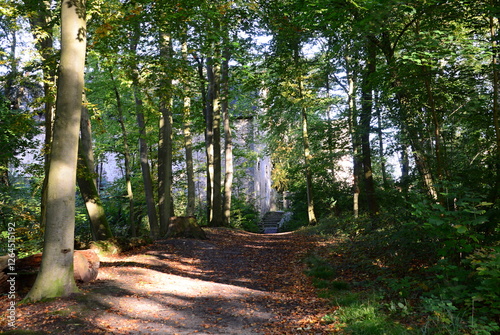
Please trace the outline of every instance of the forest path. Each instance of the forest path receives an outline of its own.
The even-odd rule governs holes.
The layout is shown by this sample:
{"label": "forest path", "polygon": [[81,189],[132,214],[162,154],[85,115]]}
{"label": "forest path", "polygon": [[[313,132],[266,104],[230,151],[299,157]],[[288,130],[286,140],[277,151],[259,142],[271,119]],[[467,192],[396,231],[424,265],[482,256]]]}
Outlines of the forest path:
{"label": "forest path", "polygon": [[[309,280],[304,276],[302,259],[309,251],[318,247],[322,242],[313,238],[291,233],[261,235],[220,228],[207,230],[208,240],[176,239],[158,241],[152,245],[128,254],[114,257],[102,257],[98,280],[80,286],[82,294],[71,297],[31,305],[17,306],[17,330],[29,330],[36,334],[60,333],[65,334],[289,334],[327,334],[327,326],[319,321],[329,308],[325,301],[317,298]],[[1,313],[0,330],[7,331],[5,313]],[[4,312],[7,308],[7,301],[2,297],[0,307]]]}

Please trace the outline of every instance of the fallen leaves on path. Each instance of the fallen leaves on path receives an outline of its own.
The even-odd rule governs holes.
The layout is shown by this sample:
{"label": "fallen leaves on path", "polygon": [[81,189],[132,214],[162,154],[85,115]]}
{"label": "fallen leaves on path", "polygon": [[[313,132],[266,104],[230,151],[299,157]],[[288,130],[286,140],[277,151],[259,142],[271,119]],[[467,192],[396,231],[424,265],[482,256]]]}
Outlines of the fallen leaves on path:
{"label": "fallen leaves on path", "polygon": [[[207,230],[208,240],[176,239],[163,240],[145,248],[120,256],[102,258],[98,280],[81,286],[82,295],[16,307],[16,328],[44,333],[99,334],[279,334],[327,334],[332,332],[328,325],[321,322],[321,317],[334,308],[318,297],[309,280],[304,274],[304,266],[302,260],[308,252],[318,247],[321,242],[314,238],[291,233],[264,235],[220,228]],[[2,312],[0,330],[9,330],[6,320],[7,299],[2,296],[0,303]]]}

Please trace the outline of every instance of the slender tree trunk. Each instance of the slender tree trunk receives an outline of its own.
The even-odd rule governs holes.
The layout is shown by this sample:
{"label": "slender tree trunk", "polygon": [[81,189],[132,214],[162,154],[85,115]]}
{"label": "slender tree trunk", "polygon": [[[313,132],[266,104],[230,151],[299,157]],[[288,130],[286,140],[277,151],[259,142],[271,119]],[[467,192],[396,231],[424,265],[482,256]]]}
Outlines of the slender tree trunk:
{"label": "slender tree trunk", "polygon": [[[195,58],[198,65],[198,74],[200,81],[200,90],[202,97],[203,113],[205,121],[205,141],[206,157],[207,161],[206,166],[206,207],[207,223],[210,223],[213,215],[212,210],[212,202],[213,196],[212,192],[213,186],[213,135],[212,131],[213,127],[213,114],[209,94],[210,96],[210,84],[208,84],[208,91],[205,87],[207,79],[204,74],[204,64],[203,60],[199,58]],[[209,65],[207,65],[207,78],[209,75]],[[200,195],[200,202],[201,200],[201,193]]]}
{"label": "slender tree trunk", "polygon": [[[308,221],[309,225],[314,225],[318,222],[315,215],[314,202],[314,195],[312,179],[312,173],[311,169],[310,164],[312,157],[310,150],[309,136],[308,127],[307,110],[305,106],[301,106],[302,135],[303,144],[304,164],[304,169],[306,180],[307,208],[308,217]],[[304,87],[302,77],[299,73],[298,82],[299,96],[302,101],[304,98]],[[298,70],[300,67],[300,56],[298,48],[298,44],[296,49],[294,51],[294,62]]]}
{"label": "slender tree trunk", "polygon": [[402,85],[395,71],[394,50],[387,39],[384,39],[382,45],[382,49],[385,56],[387,65],[391,72],[392,81],[391,85],[396,90],[396,100],[398,101],[400,112],[400,126],[402,134],[407,138],[407,141],[411,148],[417,169],[419,172],[424,187],[428,193],[434,200],[438,200],[438,193],[434,184],[434,179],[428,161],[420,144],[418,133],[413,127],[413,126],[409,116],[411,110],[408,95],[407,93],[401,91]]}
{"label": "slender tree trunk", "polygon": [[409,172],[410,166],[408,152],[408,148],[406,144],[402,144],[401,151],[401,190],[405,199],[407,198],[409,189]]}
{"label": "slender tree trunk", "polygon": [[[159,133],[160,135],[158,153],[158,203],[160,223],[160,236],[165,236],[167,232],[170,218],[173,214],[172,185],[172,154],[173,150],[172,143],[172,95],[171,91],[172,81],[169,73],[163,73],[164,78],[161,81],[161,86],[159,90],[160,102],[160,125]],[[160,52],[164,68],[168,68],[168,64],[172,56],[172,48],[170,35],[162,34],[161,39]]]}
{"label": "slender tree trunk", "polygon": [[146,132],[144,115],[142,109],[142,101],[139,96],[138,88],[134,86],[134,94],[135,98],[137,122],[139,129],[139,140],[140,162],[143,179],[149,224],[151,237],[155,239],[159,237],[159,229],[156,208],[153,190],[153,185],[148,157],[148,148],[146,140]]}
{"label": "slender tree trunk", "polygon": [[[139,130],[139,144],[140,162],[144,186],[144,189],[151,237],[155,239],[159,237],[159,228],[153,189],[153,184],[148,156],[148,147],[146,139],[147,135],[145,124],[145,119],[143,109],[142,107],[143,103],[140,92],[139,85],[139,70],[135,64],[131,70],[133,92],[135,103],[136,118]],[[136,53],[138,43],[140,35],[140,27],[136,27],[131,40],[131,50]]]}
{"label": "slender tree trunk", "polygon": [[53,18],[54,13],[50,7],[50,3],[46,1],[24,1],[25,5],[29,8],[34,15],[30,16],[30,24],[32,32],[41,30],[44,34],[33,34],[35,41],[35,46],[41,57],[43,77],[44,105],[44,117],[45,135],[43,151],[44,159],[44,169],[45,175],[42,186],[41,213],[40,223],[43,230],[46,222],[46,197],[47,179],[49,168],[50,150],[53,134],[53,126],[55,111],[55,98],[54,85],[56,70],[55,54],[53,48],[53,32],[50,23]]}
{"label": "slender tree trunk", "polygon": [[360,143],[358,133],[357,111],[356,107],[355,90],[355,81],[354,74],[351,68],[351,59],[348,55],[346,58],[346,69],[348,81],[348,86],[347,90],[348,98],[348,107],[349,129],[351,139],[353,154],[353,215],[356,219],[359,215],[359,202],[360,188],[359,183],[362,170],[362,163],[360,159]]}
{"label": "slender tree trunk", "polygon": [[[194,177],[194,168],[193,153],[191,129],[191,99],[188,92],[190,92],[188,79],[187,76],[182,79],[183,81],[184,93],[185,95],[183,99],[183,124],[184,122],[183,130],[185,151],[186,163],[187,187],[187,197],[186,216],[194,216],[195,212],[196,196]],[[187,42],[184,41],[182,45],[182,56],[187,67],[188,55]]]}
{"label": "slender tree trunk", "polygon": [[314,204],[314,197],[312,179],[312,174],[310,166],[310,162],[312,157],[310,152],[310,148],[308,130],[307,113],[306,108],[302,108],[302,131],[304,150],[305,167],[306,181],[307,205],[308,221],[309,225],[314,225],[318,222],[315,215]]}
{"label": "slender tree trunk", "polygon": [[[492,56],[491,62],[492,66],[493,112],[493,123],[495,131],[496,141],[496,160],[495,164],[496,176],[495,185],[492,191],[491,197],[494,202],[499,198],[500,180],[500,121],[499,84],[498,55],[499,54],[497,41],[498,37],[498,17],[490,15],[489,19]],[[497,8],[498,4],[498,1],[490,0],[491,8]]]}
{"label": "slender tree trunk", "polygon": [[232,138],[229,109],[229,65],[230,53],[226,46],[223,57],[221,77],[221,106],[224,126],[225,148],[225,170],[224,191],[223,222],[224,226],[229,227],[230,225],[231,212],[232,188],[234,169],[233,165]]}
{"label": "slender tree trunk", "polygon": [[94,158],[92,147],[92,140],[90,120],[86,106],[83,106],[81,115],[80,138],[77,178],[78,185],[88,213],[92,235],[94,240],[105,240],[113,237],[105,212],[103,205],[98,193],[97,182],[95,177]]}
{"label": "slender tree trunk", "polygon": [[[213,200],[214,196],[213,192],[214,188],[214,156],[213,121],[213,90],[211,78],[213,75],[211,65],[207,64],[207,70],[208,86],[206,103],[205,110],[205,139],[206,145],[207,167],[207,221],[210,226],[213,221]],[[207,63],[211,62],[207,59]]]}
{"label": "slender tree trunk", "polygon": [[73,269],[76,176],[80,123],[82,104],[82,95],[84,84],[84,73],[86,42],[85,2],[64,2],[61,7],[61,54],[58,81],[56,112],[57,117],[54,124],[54,130],[46,197],[46,224],[44,238],[44,250],[40,269],[34,284],[24,301],[37,301],[42,299],[69,295],[78,291],[74,280]]}
{"label": "slender tree trunk", "polygon": [[208,172],[209,171],[211,191],[211,201],[209,221],[209,225],[213,227],[223,226],[222,216],[221,171],[221,128],[220,91],[220,64],[218,59],[210,58],[207,61],[207,76],[209,85],[208,96],[207,119],[207,130],[210,140],[207,144]]}
{"label": "slender tree trunk", "polygon": [[378,128],[377,126],[377,131],[379,151],[379,158],[381,166],[381,170],[383,182],[384,189],[388,189],[388,182],[386,168],[386,161],[384,153],[383,136],[383,129],[382,116],[380,104],[378,100],[378,96],[377,94],[376,99],[375,106],[377,118]]}
{"label": "slender tree trunk", "polygon": [[125,170],[125,177],[127,193],[127,198],[129,201],[129,225],[130,233],[132,237],[137,237],[137,230],[135,222],[134,194],[133,193],[131,178],[132,175],[130,151],[128,141],[128,133],[126,129],[123,113],[123,109],[121,96],[115,81],[112,70],[110,67],[109,71],[113,84],[113,88],[115,96],[117,103],[118,121],[120,125],[122,133],[123,145],[123,150]]}
{"label": "slender tree trunk", "polygon": [[362,99],[361,103],[360,124],[360,133],[364,179],[364,183],[370,216],[377,215],[379,211],[378,201],[376,197],[371,158],[371,153],[370,138],[373,100],[372,96],[373,78],[376,68],[376,51],[375,46],[372,42],[368,41],[366,45],[367,56],[366,63],[366,67],[363,76],[361,91]]}

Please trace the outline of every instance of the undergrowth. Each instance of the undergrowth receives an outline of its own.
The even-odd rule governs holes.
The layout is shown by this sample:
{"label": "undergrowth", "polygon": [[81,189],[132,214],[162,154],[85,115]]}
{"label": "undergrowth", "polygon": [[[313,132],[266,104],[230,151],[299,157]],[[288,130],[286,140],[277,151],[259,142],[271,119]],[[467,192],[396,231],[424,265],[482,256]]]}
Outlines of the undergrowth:
{"label": "undergrowth", "polygon": [[376,218],[362,217],[357,219],[332,217],[322,220],[317,226],[301,229],[302,233],[320,235],[336,242],[306,259],[307,273],[321,296],[329,299],[333,305],[338,307],[335,312],[324,317],[325,322],[333,323],[341,331],[350,334],[500,334],[500,248],[495,224],[490,222],[488,211],[492,204],[484,203],[477,199],[468,199],[455,201],[455,208],[447,209],[439,205],[422,202],[413,205],[412,212],[380,215]]}

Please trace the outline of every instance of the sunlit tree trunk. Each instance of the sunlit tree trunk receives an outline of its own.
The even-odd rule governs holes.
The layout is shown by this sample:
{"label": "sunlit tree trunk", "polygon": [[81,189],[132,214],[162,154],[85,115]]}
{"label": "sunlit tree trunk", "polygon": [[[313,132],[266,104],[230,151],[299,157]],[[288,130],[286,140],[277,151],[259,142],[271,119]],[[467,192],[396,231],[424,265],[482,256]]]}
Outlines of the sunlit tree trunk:
{"label": "sunlit tree trunk", "polygon": [[83,106],[81,116],[80,136],[79,155],[77,171],[77,180],[82,197],[86,207],[90,223],[93,240],[105,240],[111,238],[112,234],[101,199],[98,193],[97,184],[94,171],[94,157],[92,147],[91,123],[86,106]]}
{"label": "sunlit tree trunk", "polygon": [[[171,90],[172,82],[170,78],[170,74],[166,71],[161,74],[165,77],[160,82],[159,94],[160,98],[160,118],[159,133],[160,137],[158,151],[158,204],[160,224],[160,236],[164,237],[167,232],[170,217],[173,216],[172,185],[172,154],[173,150],[172,143],[172,94]],[[162,60],[163,68],[167,68],[172,56],[172,47],[170,35],[162,33],[161,35],[160,52]]]}
{"label": "sunlit tree trunk", "polygon": [[229,63],[230,53],[226,46],[223,57],[221,77],[221,106],[224,126],[225,148],[225,169],[224,192],[223,219],[224,226],[230,227],[231,207],[232,187],[234,168],[233,166],[232,137],[229,110]]}
{"label": "sunlit tree trunk", "polygon": [[61,54],[57,89],[56,118],[54,124],[54,131],[46,195],[46,221],[43,255],[39,272],[32,288],[24,300],[29,301],[37,301],[42,299],[69,295],[78,291],[75,282],[73,272],[73,261],[75,218],[75,206],[76,174],[83,87],[84,87],[84,71],[86,47],[86,39],[85,2],[73,2],[63,1],[61,8]]}
{"label": "sunlit tree trunk", "polygon": [[[183,122],[184,124],[183,129],[186,164],[187,186],[187,197],[186,216],[194,216],[195,212],[196,194],[194,178],[194,172],[193,149],[191,130],[191,99],[189,95],[189,85],[187,75],[183,79],[184,94],[183,101]],[[182,47],[182,57],[187,66],[188,51],[186,42],[183,42]]]}
{"label": "sunlit tree trunk", "polygon": [[[315,225],[317,221],[315,214],[314,202],[313,179],[310,164],[312,157],[310,150],[309,133],[308,127],[307,108],[303,105],[301,108],[301,120],[304,162],[304,171],[306,179],[307,210],[308,218],[308,225]],[[301,74],[299,72],[298,81],[298,94],[304,105],[305,103],[305,96],[303,79]],[[300,66],[300,55],[297,43],[295,51],[293,49],[294,63],[299,70]]]}

